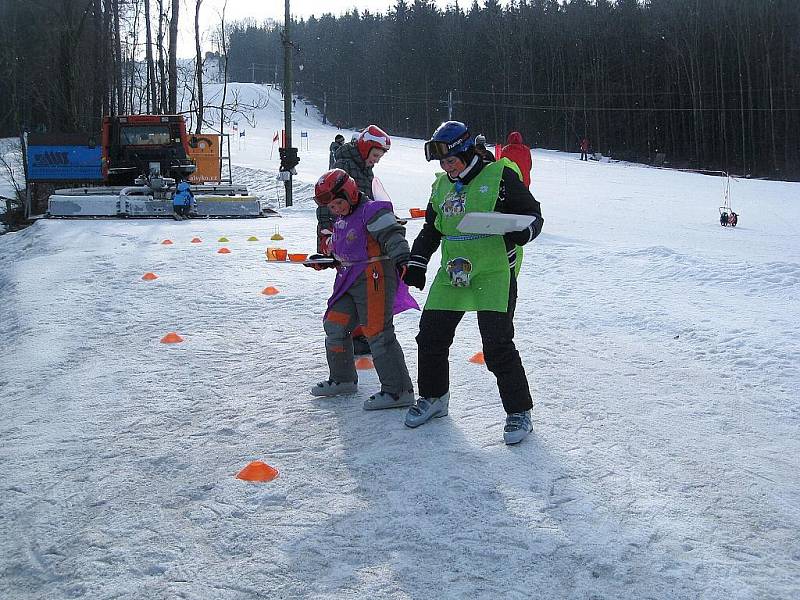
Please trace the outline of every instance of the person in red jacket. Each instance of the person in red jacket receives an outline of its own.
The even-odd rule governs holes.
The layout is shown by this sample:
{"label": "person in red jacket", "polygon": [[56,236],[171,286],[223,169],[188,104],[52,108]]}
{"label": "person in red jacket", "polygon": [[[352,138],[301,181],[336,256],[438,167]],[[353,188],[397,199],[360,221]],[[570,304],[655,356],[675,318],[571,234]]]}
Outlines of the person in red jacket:
{"label": "person in red jacket", "polygon": [[507,143],[501,150],[501,156],[511,160],[519,166],[525,186],[529,188],[531,180],[530,175],[532,164],[531,152],[530,147],[524,144],[521,133],[514,131],[508,134]]}
{"label": "person in red jacket", "polygon": [[580,141],[580,145],[581,155],[580,160],[584,161],[588,161],[588,153],[590,145],[589,139],[585,135]]}

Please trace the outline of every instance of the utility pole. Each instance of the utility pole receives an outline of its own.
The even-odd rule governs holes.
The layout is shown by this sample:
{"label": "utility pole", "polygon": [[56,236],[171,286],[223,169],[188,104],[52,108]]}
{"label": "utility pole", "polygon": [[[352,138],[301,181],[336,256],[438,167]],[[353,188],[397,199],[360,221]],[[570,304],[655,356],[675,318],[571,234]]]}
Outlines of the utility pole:
{"label": "utility pole", "polygon": [[[292,77],[292,48],[290,38],[290,0],[285,0],[285,13],[284,36],[283,40],[284,46],[284,88],[283,93],[284,97],[285,145],[286,149],[292,148]],[[286,206],[292,206],[292,176],[291,171],[288,171],[288,179],[284,182],[285,190]]]}
{"label": "utility pole", "polygon": [[448,112],[448,121],[453,121],[453,108],[454,104],[453,99],[453,90],[448,90],[448,97],[447,101],[440,101],[439,104],[446,104]]}
{"label": "utility pole", "polygon": [[323,92],[323,123],[324,125],[327,121],[327,92]]}
{"label": "utility pole", "polygon": [[448,121],[452,121],[453,102],[452,97],[452,90],[448,90]]}

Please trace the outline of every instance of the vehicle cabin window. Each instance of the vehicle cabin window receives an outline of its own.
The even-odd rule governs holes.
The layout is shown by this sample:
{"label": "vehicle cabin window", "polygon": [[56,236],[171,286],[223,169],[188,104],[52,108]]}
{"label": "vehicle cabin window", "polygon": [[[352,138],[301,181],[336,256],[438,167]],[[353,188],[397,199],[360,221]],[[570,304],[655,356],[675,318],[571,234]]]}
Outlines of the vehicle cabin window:
{"label": "vehicle cabin window", "polygon": [[170,133],[167,127],[128,127],[120,129],[120,138],[121,145],[168,145],[171,141]]}

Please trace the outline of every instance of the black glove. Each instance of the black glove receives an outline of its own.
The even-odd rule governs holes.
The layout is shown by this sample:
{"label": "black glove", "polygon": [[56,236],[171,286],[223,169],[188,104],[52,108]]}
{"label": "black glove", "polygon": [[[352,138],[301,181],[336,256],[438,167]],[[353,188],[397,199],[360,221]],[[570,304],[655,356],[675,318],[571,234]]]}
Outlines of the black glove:
{"label": "black glove", "polygon": [[[340,264],[338,260],[332,260],[331,262],[312,264],[307,263],[309,262],[304,263],[304,266],[312,268],[315,270],[321,270],[329,268],[333,268]],[[311,261],[326,258],[333,258],[323,254],[313,254],[308,257],[307,261]]]}
{"label": "black glove", "polygon": [[425,286],[426,276],[426,270],[418,265],[412,264],[406,264],[405,271],[401,276],[404,282],[409,286],[417,287],[418,289],[423,290]]}
{"label": "black glove", "polygon": [[522,246],[526,244],[532,240],[534,236],[533,231],[533,224],[522,230],[504,233],[504,238],[515,245]]}
{"label": "black glove", "polygon": [[419,288],[420,290],[424,289],[425,284],[427,264],[429,259],[423,256],[412,254],[408,259],[405,270],[400,276],[407,285]]}

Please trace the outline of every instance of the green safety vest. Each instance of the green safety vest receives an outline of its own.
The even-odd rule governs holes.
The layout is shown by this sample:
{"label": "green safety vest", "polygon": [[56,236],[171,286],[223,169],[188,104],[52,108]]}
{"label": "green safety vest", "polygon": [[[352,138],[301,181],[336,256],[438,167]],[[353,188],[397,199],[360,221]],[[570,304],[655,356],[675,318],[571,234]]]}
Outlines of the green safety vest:
{"label": "green safety vest", "polygon": [[[438,173],[432,188],[431,203],[436,213],[435,226],[442,234],[441,254],[442,261],[427,298],[425,309],[465,311],[485,311],[508,312],[510,272],[506,246],[502,235],[464,234],[456,228],[467,212],[490,212],[495,209],[504,167],[509,167],[520,175],[519,167],[509,159],[502,158],[496,162],[485,165],[479,174],[458,192],[446,173]],[[522,248],[518,246],[515,274],[519,272],[522,260]]]}

